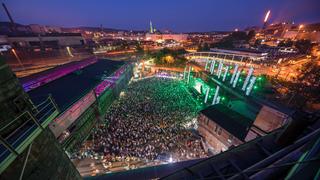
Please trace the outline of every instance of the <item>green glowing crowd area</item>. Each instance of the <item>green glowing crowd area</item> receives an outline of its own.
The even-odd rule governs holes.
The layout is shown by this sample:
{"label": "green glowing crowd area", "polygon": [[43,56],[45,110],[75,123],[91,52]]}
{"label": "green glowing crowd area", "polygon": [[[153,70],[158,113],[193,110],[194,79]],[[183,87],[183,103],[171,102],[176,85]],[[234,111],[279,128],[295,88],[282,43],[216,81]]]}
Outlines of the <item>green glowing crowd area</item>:
{"label": "green glowing crowd area", "polygon": [[133,158],[148,162],[156,160],[161,161],[179,161],[197,158],[208,157],[202,146],[200,138],[191,128],[195,127],[196,118],[201,108],[199,102],[195,101],[184,82],[180,80],[157,78],[154,77],[131,82],[126,90],[120,96],[119,100],[115,101],[109,109],[105,118],[99,128],[95,129],[92,135],[94,136],[95,142],[89,153],[97,154],[106,156],[119,157],[109,161],[119,161],[130,158]]}

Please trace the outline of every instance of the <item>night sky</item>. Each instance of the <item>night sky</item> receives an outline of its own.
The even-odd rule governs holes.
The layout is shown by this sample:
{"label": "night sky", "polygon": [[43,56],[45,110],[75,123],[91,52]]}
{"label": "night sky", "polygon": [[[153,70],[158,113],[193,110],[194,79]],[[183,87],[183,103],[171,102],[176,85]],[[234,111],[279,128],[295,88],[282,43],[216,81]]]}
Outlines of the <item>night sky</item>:
{"label": "night sky", "polygon": [[[320,22],[320,0],[49,0],[2,0],[7,6],[16,22],[23,24],[32,24],[53,25],[69,27],[82,26],[98,26],[103,25],[103,27],[133,30],[147,30],[149,25],[149,20],[151,20],[157,29],[164,30],[169,29],[178,32],[205,31],[220,30],[232,30],[236,28],[244,28],[248,26],[258,25],[261,26],[265,13],[269,8],[271,11],[271,22],[293,21],[296,23]],[[0,13],[0,21],[9,21],[2,7]]]}

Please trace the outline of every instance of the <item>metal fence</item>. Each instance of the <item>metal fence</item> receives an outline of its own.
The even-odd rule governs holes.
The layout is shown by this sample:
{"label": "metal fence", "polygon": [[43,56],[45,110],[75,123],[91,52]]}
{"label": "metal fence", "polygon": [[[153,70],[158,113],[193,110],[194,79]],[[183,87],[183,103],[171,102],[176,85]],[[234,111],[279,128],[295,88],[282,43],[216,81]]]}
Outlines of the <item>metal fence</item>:
{"label": "metal fence", "polygon": [[[54,101],[50,95],[48,98],[34,108],[32,112],[26,111],[22,113],[12,121],[8,124],[0,129],[0,173],[1,173],[13,162],[15,158],[25,150],[28,146],[48,125],[59,113],[59,111]],[[7,129],[15,129],[7,133],[3,133]]]}

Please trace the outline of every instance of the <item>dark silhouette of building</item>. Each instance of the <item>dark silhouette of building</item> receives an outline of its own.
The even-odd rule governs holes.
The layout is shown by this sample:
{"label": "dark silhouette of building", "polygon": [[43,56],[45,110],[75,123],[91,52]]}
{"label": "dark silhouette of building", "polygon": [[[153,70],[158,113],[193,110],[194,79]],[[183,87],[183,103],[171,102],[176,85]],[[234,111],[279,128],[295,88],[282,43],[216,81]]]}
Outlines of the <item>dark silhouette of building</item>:
{"label": "dark silhouette of building", "polygon": [[59,112],[53,99],[49,96],[43,101],[37,104],[33,103],[23,89],[17,78],[1,57],[0,62],[0,122],[1,126],[0,131],[0,179],[4,180],[21,179],[81,179],[80,175],[52,133],[48,128],[48,124],[57,116]]}

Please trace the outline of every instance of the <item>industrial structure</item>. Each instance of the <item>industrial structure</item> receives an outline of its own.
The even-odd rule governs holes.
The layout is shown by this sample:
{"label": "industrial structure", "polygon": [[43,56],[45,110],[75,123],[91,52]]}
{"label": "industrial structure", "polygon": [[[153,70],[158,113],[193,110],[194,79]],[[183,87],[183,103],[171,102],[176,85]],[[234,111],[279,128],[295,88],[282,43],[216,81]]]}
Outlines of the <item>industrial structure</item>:
{"label": "industrial structure", "polygon": [[88,59],[84,61],[74,62],[68,65],[51,69],[21,80],[22,85],[5,62],[1,59],[1,75],[2,79],[1,88],[1,127],[0,131],[1,137],[0,156],[1,172],[0,179],[17,179],[21,178],[30,179],[46,179],[50,178],[57,179],[82,179],[65,152],[71,151],[82,143],[96,123],[104,114],[108,107],[119,94],[121,89],[125,87],[132,75],[132,63],[114,62],[107,60]]}
{"label": "industrial structure", "polygon": [[48,95],[41,103],[34,103],[23,89],[23,88],[14,74],[2,58],[0,61],[1,67],[0,75],[1,73],[1,109],[0,150],[0,179],[45,179],[49,178],[59,179],[62,177],[72,179],[79,179],[80,175],[75,168],[56,140],[52,132],[48,129],[48,125],[56,118],[60,111],[52,98]]}
{"label": "industrial structure", "polygon": [[[275,102],[266,101],[255,95],[256,89],[261,89],[260,85],[263,78],[255,75],[253,66],[249,65],[247,71],[241,68],[247,65],[245,61],[239,61],[235,60],[235,54],[230,53],[225,55],[220,58],[218,56],[220,52],[213,52],[212,61],[208,57],[210,52],[200,56],[192,60],[198,65],[199,71],[192,74],[192,65],[185,69],[184,78],[186,82],[196,89],[196,92],[200,94],[203,103],[206,107],[200,113],[198,119],[198,131],[207,143],[207,148],[216,154],[222,151],[226,151],[230,147],[236,146],[267,134],[274,130],[279,128],[288,123],[293,111]],[[255,58],[257,55],[245,53],[239,53],[237,58]],[[206,59],[202,58],[206,55]],[[195,54],[194,52],[191,56]]]}
{"label": "industrial structure", "polygon": [[[222,60],[226,63],[235,63],[241,65],[247,65],[249,61],[250,62],[254,62],[257,63],[261,62],[267,59],[268,57],[268,53],[256,51],[242,50],[234,50],[218,49],[214,48],[207,52],[197,52],[191,53],[186,55],[187,58],[191,60],[203,61],[208,59],[209,60],[217,59]],[[252,66],[255,66],[254,63],[252,63]]]}
{"label": "industrial structure", "polygon": [[188,35],[186,34],[167,33],[163,33],[159,31],[156,30],[153,25],[151,21],[150,22],[150,28],[149,33],[146,33],[145,36],[145,40],[149,41],[162,42],[166,41],[167,40],[173,40],[179,42],[183,42],[187,41],[188,37]]}
{"label": "industrial structure", "polygon": [[[303,177],[312,178],[318,178],[320,173],[319,166],[320,149],[319,144],[320,131],[319,114],[310,114],[298,111],[291,110],[273,102],[260,99],[255,95],[256,87],[255,81],[259,82],[262,77],[255,77],[252,73],[254,69],[250,70],[245,74],[239,74],[240,65],[236,63],[231,65],[218,58],[214,58],[211,60],[204,59],[196,61],[200,63],[201,70],[194,71],[197,67],[190,64],[185,69],[183,76],[184,81],[199,94],[196,98],[203,102],[203,106],[208,107],[201,111],[198,120],[198,130],[206,142],[220,152],[212,152],[217,154],[205,159],[199,159],[126,171],[116,173],[99,175],[87,179],[137,178],[146,178],[150,179],[154,178],[167,179],[273,179],[277,178],[300,179]],[[249,87],[251,87],[249,93],[247,93]]]}
{"label": "industrial structure", "polygon": [[263,136],[281,127],[286,124],[289,120],[289,116],[277,110],[266,105],[260,105],[256,104],[255,106],[247,102],[239,101],[228,102],[228,105],[219,104],[213,105],[201,111],[198,120],[198,131],[203,137],[212,152],[216,154],[225,151],[231,147],[240,145],[241,144],[250,141],[255,138]]}
{"label": "industrial structure", "polygon": [[[88,59],[84,61],[75,62],[59,67],[52,69],[47,73],[43,72],[39,74],[34,75],[34,77],[22,78],[23,85],[33,101],[41,101],[41,96],[49,94],[54,98],[61,112],[58,117],[54,119],[48,126],[55,136],[67,151],[71,151],[76,147],[80,146],[82,142],[87,136],[96,123],[99,117],[103,117],[108,107],[119,94],[131,78],[132,70],[132,65],[119,61],[115,61],[92,59]],[[40,76],[42,78],[34,78]]]}
{"label": "industrial structure", "polygon": [[185,167],[178,171],[167,176],[162,177],[162,179],[304,179],[318,179],[320,174],[319,163],[320,150],[319,145],[319,135],[320,131],[319,116],[315,114],[312,117],[305,114],[295,113],[293,118],[287,126],[271,132],[266,135],[230,149],[217,155],[196,163],[188,167]]}

